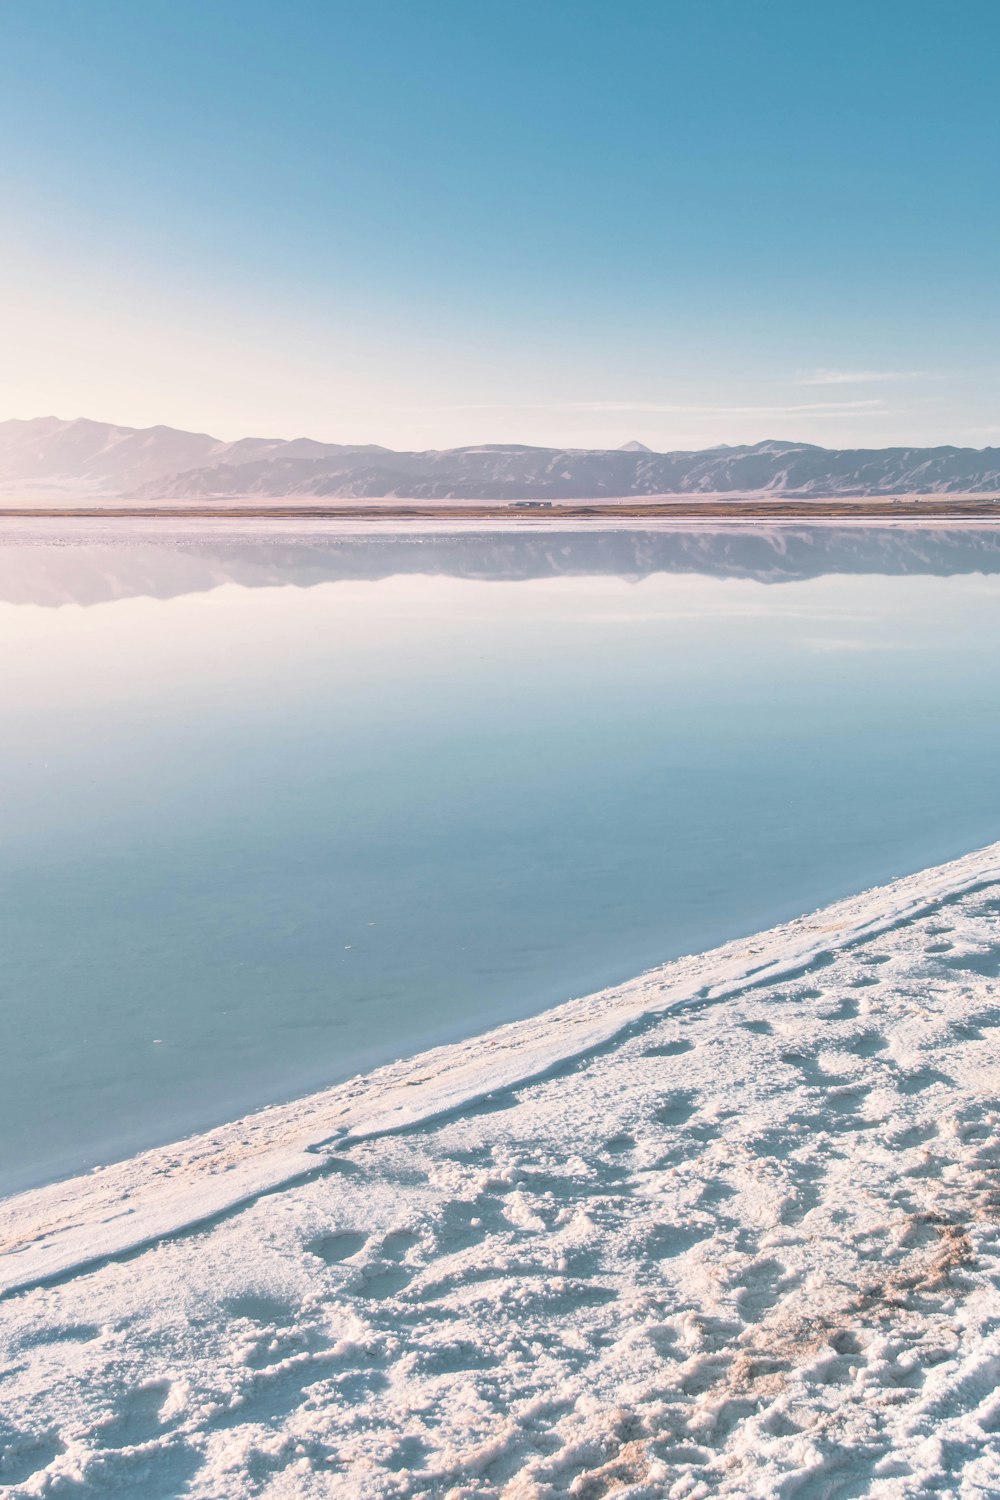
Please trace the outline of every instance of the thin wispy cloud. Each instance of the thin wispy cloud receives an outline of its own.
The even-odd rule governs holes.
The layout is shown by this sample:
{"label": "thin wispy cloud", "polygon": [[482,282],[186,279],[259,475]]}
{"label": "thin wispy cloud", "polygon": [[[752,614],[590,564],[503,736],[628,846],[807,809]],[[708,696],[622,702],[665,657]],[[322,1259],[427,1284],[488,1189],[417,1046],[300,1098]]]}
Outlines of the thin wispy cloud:
{"label": "thin wispy cloud", "polygon": [[801,644],[808,650],[823,652],[864,652],[895,651],[912,648],[916,643],[907,644],[892,640],[882,640],[869,638],[835,637],[806,637]]}
{"label": "thin wispy cloud", "polygon": [[928,372],[919,370],[900,371],[857,370],[852,371],[820,369],[798,377],[794,384],[805,386],[854,385],[868,383],[902,381],[927,377]]}
{"label": "thin wispy cloud", "polygon": [[689,404],[610,400],[555,403],[520,403],[515,406],[501,406],[490,404],[472,404],[452,405],[434,409],[454,411],[494,411],[501,410],[636,414],[686,414],[736,416],[776,416],[825,413],[886,414],[886,410],[881,400],[865,400],[759,405]]}
{"label": "thin wispy cloud", "polygon": [[751,404],[746,405],[607,402],[586,402],[568,403],[560,409],[597,412],[610,411],[633,413],[672,413],[732,415],[788,415],[823,412],[862,411],[872,409],[882,409],[882,403],[876,399],[854,401],[765,405]]}

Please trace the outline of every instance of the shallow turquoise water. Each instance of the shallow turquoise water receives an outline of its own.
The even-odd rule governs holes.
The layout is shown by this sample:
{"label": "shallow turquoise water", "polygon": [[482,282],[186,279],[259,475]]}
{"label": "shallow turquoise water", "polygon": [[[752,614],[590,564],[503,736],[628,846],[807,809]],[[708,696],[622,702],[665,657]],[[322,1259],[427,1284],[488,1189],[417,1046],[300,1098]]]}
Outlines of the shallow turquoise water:
{"label": "shallow turquoise water", "polygon": [[1000,837],[1000,592],[995,533],[964,537],[960,575],[953,541],[923,534],[911,548],[850,540],[849,554],[813,547],[808,568],[787,568],[788,546],[743,569],[731,534],[667,563],[656,555],[617,577],[622,556],[555,539],[525,568],[511,536],[425,548],[415,567],[385,568],[386,554],[333,541],[280,549],[256,540],[228,559],[223,543],[1,549],[0,662],[5,734],[0,752],[0,1192],[77,1169],[345,1076],[373,1063],[623,979],[654,963],[744,933]]}

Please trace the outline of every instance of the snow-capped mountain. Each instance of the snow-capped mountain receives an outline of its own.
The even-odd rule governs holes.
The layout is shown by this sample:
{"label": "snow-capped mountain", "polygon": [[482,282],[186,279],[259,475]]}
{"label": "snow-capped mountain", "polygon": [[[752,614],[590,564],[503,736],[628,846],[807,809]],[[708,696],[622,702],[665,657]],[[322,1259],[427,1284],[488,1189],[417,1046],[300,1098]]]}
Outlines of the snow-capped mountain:
{"label": "snow-capped mountain", "polygon": [[292,440],[246,438],[227,444],[208,435],[161,427],[134,429],[80,419],[42,418],[0,423],[0,483],[8,488],[56,486],[152,501],[249,497],[380,498],[501,501],[519,499],[577,500],[666,495],[778,495],[804,497],[1000,492],[1000,450],[953,447],[833,450],[803,443],[772,440],[748,446],[720,446],[708,450],[654,453],[635,441],[615,450],[555,449],[518,445],[491,445],[402,453],[378,446],[323,443],[304,438]]}

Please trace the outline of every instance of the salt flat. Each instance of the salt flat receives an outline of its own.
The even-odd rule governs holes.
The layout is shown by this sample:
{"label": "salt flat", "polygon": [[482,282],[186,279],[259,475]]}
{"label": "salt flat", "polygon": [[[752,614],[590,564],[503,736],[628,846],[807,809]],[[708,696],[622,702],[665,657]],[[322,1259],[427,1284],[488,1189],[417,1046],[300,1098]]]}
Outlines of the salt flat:
{"label": "salt flat", "polygon": [[[181,1146],[1,1205],[8,1287],[51,1277],[0,1306],[0,1492],[5,1495],[294,1496],[602,1497],[995,1495],[1000,1487],[1000,1103],[1000,851],[994,848],[699,959],[683,960],[636,983],[393,1069]],[[259,1179],[254,1193],[219,1186],[246,1169],[242,1140]],[[156,1174],[167,1190],[188,1183],[165,1218],[156,1219]],[[271,1158],[254,1129],[278,1139]],[[107,1256],[88,1266],[87,1243]],[[298,1151],[310,1170],[291,1172]]]}

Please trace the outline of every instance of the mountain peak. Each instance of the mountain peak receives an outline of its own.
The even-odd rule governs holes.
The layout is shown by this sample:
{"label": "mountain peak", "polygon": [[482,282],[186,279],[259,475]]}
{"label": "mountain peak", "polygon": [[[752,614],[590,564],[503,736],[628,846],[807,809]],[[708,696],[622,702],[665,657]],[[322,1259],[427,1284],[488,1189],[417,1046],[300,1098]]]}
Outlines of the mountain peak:
{"label": "mountain peak", "polygon": [[650,453],[654,451],[638,440],[632,440],[620,445],[618,451],[636,453]]}

